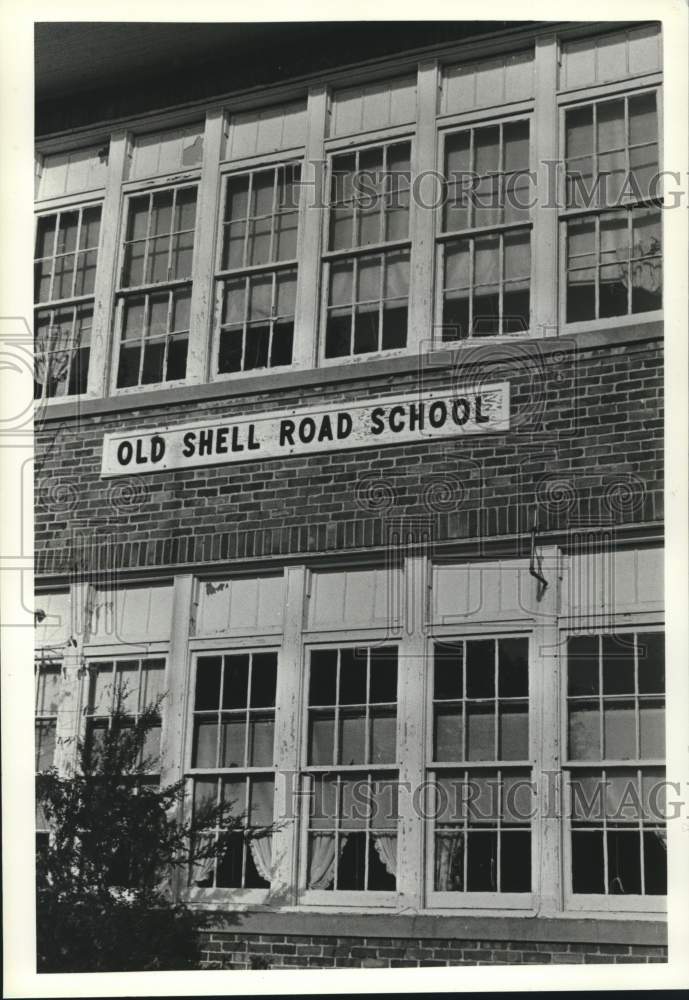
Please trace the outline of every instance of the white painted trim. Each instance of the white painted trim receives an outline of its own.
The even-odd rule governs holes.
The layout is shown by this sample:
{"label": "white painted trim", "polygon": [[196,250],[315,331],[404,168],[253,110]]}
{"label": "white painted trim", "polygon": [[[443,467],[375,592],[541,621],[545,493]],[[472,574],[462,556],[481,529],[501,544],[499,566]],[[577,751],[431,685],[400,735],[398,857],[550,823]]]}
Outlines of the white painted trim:
{"label": "white painted trim", "polygon": [[558,204],[552,204],[550,177],[552,169],[547,167],[546,161],[557,161],[559,157],[558,138],[558,113],[555,99],[558,69],[558,52],[557,37],[553,35],[539,37],[536,42],[535,57],[535,108],[531,128],[531,170],[536,176],[536,204],[531,213],[532,232],[531,291],[531,329],[540,337],[552,336],[557,332],[558,320]]}
{"label": "white painted trim", "polygon": [[[414,354],[431,349],[433,340],[434,270],[434,242],[437,211],[432,204],[424,207],[414,195],[414,179],[423,176],[431,176],[436,170],[436,118],[439,94],[439,73],[437,60],[420,64],[417,81],[417,109],[416,134],[412,142],[409,230],[411,240],[410,257],[410,279],[406,352]],[[433,175],[433,198],[438,194],[435,190],[436,180]]]}

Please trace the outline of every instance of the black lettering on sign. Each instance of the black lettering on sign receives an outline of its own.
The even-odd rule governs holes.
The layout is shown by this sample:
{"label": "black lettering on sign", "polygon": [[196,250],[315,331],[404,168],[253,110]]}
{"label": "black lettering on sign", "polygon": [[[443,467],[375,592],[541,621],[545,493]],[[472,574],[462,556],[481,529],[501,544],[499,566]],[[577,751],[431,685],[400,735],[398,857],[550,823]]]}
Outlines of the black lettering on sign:
{"label": "black lettering on sign", "polygon": [[198,443],[198,452],[199,456],[212,454],[213,437],[213,433],[212,429],[207,429],[199,432]]}
{"label": "black lettering on sign", "polygon": [[461,426],[467,422],[470,412],[470,406],[468,400],[464,398],[458,398],[453,401],[452,408],[452,419],[456,425]]}
{"label": "black lettering on sign", "polygon": [[251,423],[248,429],[248,438],[247,443],[249,450],[257,450],[261,448],[260,442],[255,440],[255,425]]}
{"label": "black lettering on sign", "polygon": [[383,407],[375,407],[371,414],[371,425],[370,429],[372,434],[377,436],[384,431],[384,421],[385,411]]}
{"label": "black lettering on sign", "polygon": [[475,419],[476,423],[484,423],[489,422],[490,418],[488,415],[483,415],[481,411],[482,403],[482,397],[478,394],[475,399]]}
{"label": "black lettering on sign", "polygon": [[229,427],[219,427],[216,433],[216,437],[215,450],[217,454],[224,454],[228,452],[227,441],[227,436],[229,432]]}
{"label": "black lettering on sign", "polygon": [[433,428],[439,428],[444,425],[447,417],[447,411],[446,402],[442,401],[436,401],[431,404],[428,415],[429,422]]}
{"label": "black lettering on sign", "polygon": [[193,431],[188,431],[183,436],[183,444],[182,455],[185,457],[190,457],[194,455],[195,451],[195,445],[196,433]]}
{"label": "black lettering on sign", "polygon": [[294,446],[294,440],[295,424],[293,420],[287,419],[282,419],[280,423],[279,445],[282,447],[287,443]]}
{"label": "black lettering on sign", "polygon": [[330,417],[326,414],[322,419],[318,434],[318,442],[326,440],[333,441],[333,432]]}
{"label": "black lettering on sign", "polygon": [[160,435],[154,435],[151,439],[151,462],[155,464],[161,460],[164,457],[166,448],[165,440]]}
{"label": "black lettering on sign", "polygon": [[148,464],[148,458],[143,452],[144,444],[143,440],[139,439],[136,443],[135,456],[135,460],[136,464]]}
{"label": "black lettering on sign", "polygon": [[117,459],[119,464],[123,466],[128,465],[132,458],[133,454],[133,447],[130,441],[124,440],[118,445],[117,452]]}
{"label": "black lettering on sign", "polygon": [[298,433],[300,438],[303,443],[310,443],[313,439],[316,433],[316,424],[312,417],[306,417],[300,421]]}
{"label": "black lettering on sign", "polygon": [[[404,430],[404,407],[400,405],[395,405],[390,410],[388,419],[390,428],[395,434],[403,430]],[[398,416],[401,420],[397,420]]]}
{"label": "black lettering on sign", "polygon": [[244,446],[239,440],[239,433],[240,429],[237,425],[232,428],[232,433],[231,448],[232,452],[239,452],[244,450]]}
{"label": "black lettering on sign", "polygon": [[352,424],[353,424],[351,415],[347,412],[343,412],[337,414],[337,436],[340,440],[345,439],[350,435],[352,428]]}

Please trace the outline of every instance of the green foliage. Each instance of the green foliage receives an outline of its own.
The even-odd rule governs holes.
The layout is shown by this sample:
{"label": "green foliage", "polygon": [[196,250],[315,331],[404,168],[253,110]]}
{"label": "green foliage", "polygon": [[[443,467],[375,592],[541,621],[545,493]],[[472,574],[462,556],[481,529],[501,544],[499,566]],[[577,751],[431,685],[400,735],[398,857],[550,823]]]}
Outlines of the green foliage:
{"label": "green foliage", "polygon": [[[241,828],[242,818],[232,814],[232,803],[198,809],[190,820],[180,820],[184,782],[162,788],[152,774],[157,762],[145,755],[148,736],[159,724],[159,705],[150,707],[134,722],[117,706],[110,729],[99,731],[98,737],[79,744],[77,772],[64,778],[53,769],[37,776],[37,796],[51,829],[50,842],[39,847],[37,859],[37,948],[39,973],[198,968],[200,915],[173,899],[172,884],[176,872],[184,880],[189,862],[222,855],[233,832]],[[218,826],[224,830],[218,839],[197,836],[200,831]]]}

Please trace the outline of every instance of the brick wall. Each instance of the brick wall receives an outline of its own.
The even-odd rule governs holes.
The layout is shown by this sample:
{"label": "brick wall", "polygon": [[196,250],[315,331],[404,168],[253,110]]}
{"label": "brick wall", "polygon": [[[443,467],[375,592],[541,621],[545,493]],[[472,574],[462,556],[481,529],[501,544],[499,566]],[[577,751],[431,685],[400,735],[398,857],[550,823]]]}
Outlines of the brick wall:
{"label": "brick wall", "polygon": [[64,573],[75,561],[75,534],[83,547],[91,538],[98,549],[83,558],[104,567],[172,566],[235,559],[375,547],[384,544],[387,525],[397,517],[431,517],[436,541],[496,539],[528,530],[534,504],[538,505],[540,530],[565,530],[573,517],[589,523],[635,524],[662,520],[662,345],[656,340],[604,346],[597,349],[541,352],[536,343],[509,353],[488,348],[465,354],[462,370],[434,369],[423,373],[423,386],[434,388],[508,380],[511,386],[511,428],[507,433],[330,453],[109,479],[99,478],[103,433],[126,428],[136,430],[212,417],[224,418],[327,401],[335,406],[352,399],[399,394],[419,386],[419,373],[357,378],[318,388],[296,388],[215,399],[84,415],[77,419],[49,420],[38,428],[36,440],[36,520],[37,574]]}
{"label": "brick wall", "polygon": [[355,967],[360,968],[384,968],[511,964],[593,964],[667,962],[667,948],[660,945],[575,943],[489,940],[359,937],[304,935],[247,934],[242,932],[208,931],[203,934],[202,967],[212,969],[327,968]]}

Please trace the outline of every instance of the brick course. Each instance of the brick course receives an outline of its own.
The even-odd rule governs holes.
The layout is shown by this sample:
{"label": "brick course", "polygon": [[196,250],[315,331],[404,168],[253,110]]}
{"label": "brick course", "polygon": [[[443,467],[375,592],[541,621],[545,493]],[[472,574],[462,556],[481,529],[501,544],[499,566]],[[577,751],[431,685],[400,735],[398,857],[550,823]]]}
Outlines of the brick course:
{"label": "brick course", "polygon": [[[36,438],[36,522],[37,574],[49,576],[76,568],[139,568],[184,565],[381,547],[392,520],[418,518],[431,523],[435,541],[475,540],[516,536],[529,530],[533,506],[538,504],[541,531],[564,531],[572,521],[625,525],[662,521],[662,361],[659,341],[541,357],[536,350],[513,364],[484,362],[480,377],[487,382],[507,378],[511,385],[511,429],[505,433],[292,457],[109,479],[99,478],[103,433],[130,428],[132,432],[169,423],[242,416],[261,411],[324,402],[337,406],[355,399],[403,393],[418,385],[417,373],[391,378],[360,378],[326,389],[290,390],[177,405],[86,416],[38,427]],[[423,373],[425,386],[448,389],[467,380],[447,370]]]}
{"label": "brick course", "polygon": [[210,930],[202,934],[202,964],[204,968],[240,969],[263,968],[330,968],[334,967],[393,968],[470,965],[561,964],[603,964],[667,962],[667,948],[657,945],[625,945],[586,943],[446,940],[373,938],[315,936],[287,938],[281,935],[274,936]]}

